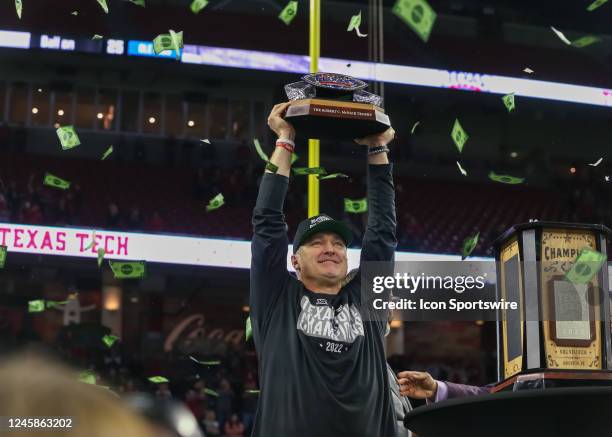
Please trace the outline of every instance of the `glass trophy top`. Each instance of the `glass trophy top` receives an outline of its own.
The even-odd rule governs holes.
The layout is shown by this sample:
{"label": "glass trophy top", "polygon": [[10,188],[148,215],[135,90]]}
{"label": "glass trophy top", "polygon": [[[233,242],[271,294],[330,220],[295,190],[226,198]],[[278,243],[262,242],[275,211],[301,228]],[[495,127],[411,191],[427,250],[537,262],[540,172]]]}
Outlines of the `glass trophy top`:
{"label": "glass trophy top", "polygon": [[301,81],[292,83],[285,85],[285,91],[289,100],[293,100],[314,98],[323,98],[345,100],[362,103],[371,104],[383,108],[383,99],[382,97],[364,90],[369,84],[359,79],[346,75],[334,73],[314,73],[303,76]]}
{"label": "glass trophy top", "polygon": [[367,87],[367,83],[361,80],[346,75],[334,73],[314,73],[303,76],[302,80],[316,87],[348,92],[351,91],[355,91],[363,89]]}

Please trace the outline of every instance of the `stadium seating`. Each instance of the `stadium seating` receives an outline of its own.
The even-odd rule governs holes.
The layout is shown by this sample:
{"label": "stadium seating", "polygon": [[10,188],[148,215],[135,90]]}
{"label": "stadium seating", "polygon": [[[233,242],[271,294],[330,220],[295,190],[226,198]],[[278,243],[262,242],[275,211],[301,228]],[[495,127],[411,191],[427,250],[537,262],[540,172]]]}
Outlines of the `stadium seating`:
{"label": "stadium seating", "polygon": [[[80,186],[82,202],[78,215],[72,224],[87,227],[105,227],[108,203],[115,202],[124,215],[136,204],[146,220],[155,210],[159,212],[165,224],[162,232],[225,238],[249,239],[251,234],[250,216],[255,201],[254,197],[206,213],[206,202],[195,198],[193,191],[194,170],[190,168],[170,168],[113,161],[96,161],[81,159],[64,159],[56,157],[5,152],[0,155],[0,176],[4,182],[15,181],[20,192],[25,192],[29,176],[33,174],[35,186],[40,181],[42,192],[56,197],[62,192],[42,186],[43,175],[47,171]],[[441,253],[460,253],[463,239],[476,232],[480,232],[480,242],[474,254],[492,255],[491,242],[512,224],[525,222],[531,219],[563,221],[571,220],[562,196],[543,189],[495,184],[456,183],[449,181],[424,179],[396,178],[396,185],[400,186],[397,197],[400,249],[404,250]],[[354,196],[360,189],[346,180],[335,184],[327,184],[324,189],[334,191],[338,198]],[[287,211],[287,220],[292,230],[307,211],[298,207]]]}

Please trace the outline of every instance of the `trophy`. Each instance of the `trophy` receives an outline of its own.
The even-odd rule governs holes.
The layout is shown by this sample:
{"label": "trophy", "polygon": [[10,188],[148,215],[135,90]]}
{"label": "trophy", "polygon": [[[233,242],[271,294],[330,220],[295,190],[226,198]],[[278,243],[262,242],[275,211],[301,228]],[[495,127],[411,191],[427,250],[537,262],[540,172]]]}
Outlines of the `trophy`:
{"label": "trophy", "polygon": [[303,76],[301,81],[285,85],[285,91],[291,103],[286,113],[285,117],[296,129],[300,134],[312,139],[332,139],[349,140],[383,132],[390,127],[390,120],[382,108],[383,100],[381,96],[364,91],[367,85],[364,81],[341,74],[329,73],[314,73]]}
{"label": "trophy", "polygon": [[[612,385],[612,337],[610,327],[610,299],[606,255],[606,240],[611,230],[601,225],[542,222],[514,225],[494,242],[498,264],[498,298],[519,302],[519,309],[512,311],[502,311],[498,320],[498,373],[500,382],[492,391],[514,389],[601,385]],[[586,251],[599,257],[599,261],[580,262]],[[582,274],[585,280],[569,280],[570,275]]]}
{"label": "trophy", "polygon": [[612,407],[612,335],[610,327],[610,299],[606,244],[611,231],[602,225],[549,222],[532,222],[513,226],[494,242],[497,268],[497,298],[518,303],[513,309],[499,309],[497,326],[499,383],[489,389],[489,394],[456,398],[417,408],[405,415],[404,425],[422,437],[452,436],[457,437],[517,437],[597,436],[606,434],[609,427],[609,412]]}

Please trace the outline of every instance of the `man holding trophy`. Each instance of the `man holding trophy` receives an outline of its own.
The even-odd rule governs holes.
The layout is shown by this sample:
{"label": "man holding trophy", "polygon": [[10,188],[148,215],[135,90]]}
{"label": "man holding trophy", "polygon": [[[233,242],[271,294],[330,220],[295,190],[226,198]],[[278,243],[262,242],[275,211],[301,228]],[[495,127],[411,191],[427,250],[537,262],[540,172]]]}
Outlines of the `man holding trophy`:
{"label": "man holding trophy", "polygon": [[[397,431],[387,372],[384,344],[387,321],[367,321],[361,301],[361,276],[359,272],[347,282],[347,247],[351,241],[352,233],[344,223],[322,214],[306,219],[299,224],[293,242],[292,264],[296,271],[297,278],[289,274],[286,267],[288,246],[287,227],[284,219],[283,206],[288,184],[296,131],[286,113],[294,101],[276,105],[270,113],[268,124],[278,137],[275,149],[262,179],[252,221],[254,229],[250,278],[250,304],[253,335],[258,354],[261,391],[253,435],[259,437],[335,437],[348,436],[396,437]],[[387,157],[388,145],[394,138],[394,130],[387,126],[382,130],[354,141],[368,147],[367,193],[369,212],[368,223],[362,244],[360,264],[369,261],[393,261],[396,244],[396,221],[392,167]]]}

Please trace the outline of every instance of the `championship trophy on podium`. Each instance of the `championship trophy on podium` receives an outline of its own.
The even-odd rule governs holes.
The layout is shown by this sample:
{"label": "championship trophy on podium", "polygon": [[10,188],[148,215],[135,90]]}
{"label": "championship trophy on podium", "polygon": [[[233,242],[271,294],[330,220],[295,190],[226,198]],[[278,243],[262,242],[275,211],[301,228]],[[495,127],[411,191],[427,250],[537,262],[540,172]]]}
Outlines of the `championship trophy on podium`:
{"label": "championship trophy on podium", "polygon": [[303,76],[301,81],[285,85],[285,91],[291,103],[286,113],[285,118],[292,123],[300,134],[313,139],[332,139],[349,140],[383,132],[390,127],[390,121],[383,108],[383,98],[363,90],[368,86],[364,81],[344,75],[332,73],[314,73]]}
{"label": "championship trophy on podium", "polygon": [[513,226],[494,242],[497,264],[497,300],[519,302],[516,310],[500,310],[497,317],[498,369],[498,383],[488,387],[490,394],[451,399],[417,408],[406,415],[404,421],[406,426],[421,437],[517,437],[599,436],[609,434],[609,415],[612,410],[612,369],[610,303],[606,241],[611,231],[603,225],[574,224],[549,222],[533,222]]}
{"label": "championship trophy on podium", "polygon": [[610,232],[606,226],[541,222],[512,226],[495,242],[497,267],[497,298],[513,300],[519,303],[517,310],[503,310],[498,319],[498,374],[501,381],[492,391],[514,389],[604,385],[612,385],[612,360],[610,318],[610,302],[606,247],[606,238]]}

